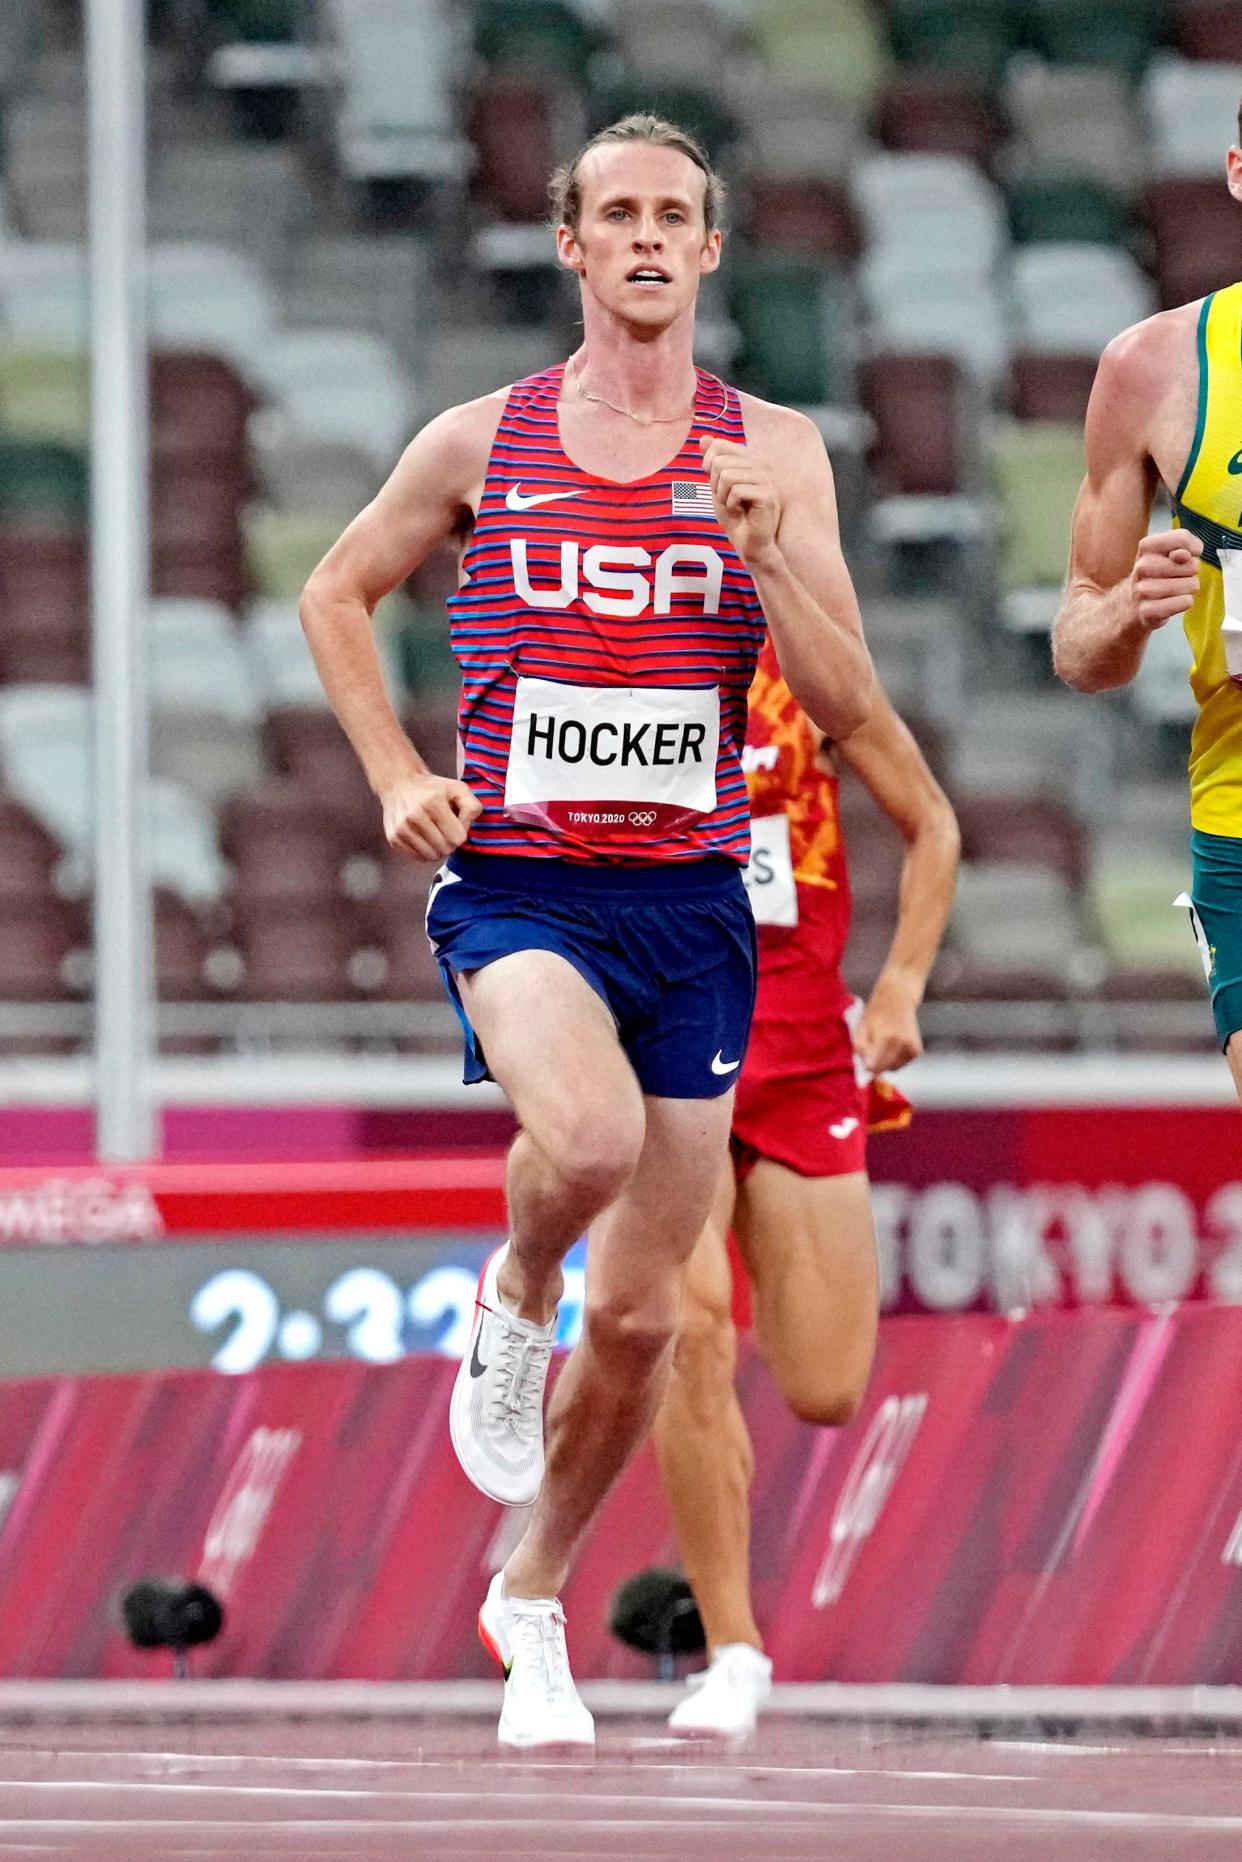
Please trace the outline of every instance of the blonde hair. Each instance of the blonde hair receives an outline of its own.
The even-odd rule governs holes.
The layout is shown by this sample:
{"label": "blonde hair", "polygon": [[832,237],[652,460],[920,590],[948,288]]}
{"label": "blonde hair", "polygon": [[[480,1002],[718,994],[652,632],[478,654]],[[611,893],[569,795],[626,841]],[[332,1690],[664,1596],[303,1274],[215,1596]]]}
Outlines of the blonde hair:
{"label": "blonde hair", "polygon": [[710,233],[718,224],[724,203],[725,189],[723,181],[713,168],[704,148],[693,134],[650,112],[637,112],[628,115],[596,133],[570,162],[556,170],[548,185],[554,225],[566,224],[576,235],[581,214],[582,194],[579,170],[584,157],[597,148],[614,144],[640,142],[674,150],[686,156],[704,175],[705,187],[703,205],[705,228]]}

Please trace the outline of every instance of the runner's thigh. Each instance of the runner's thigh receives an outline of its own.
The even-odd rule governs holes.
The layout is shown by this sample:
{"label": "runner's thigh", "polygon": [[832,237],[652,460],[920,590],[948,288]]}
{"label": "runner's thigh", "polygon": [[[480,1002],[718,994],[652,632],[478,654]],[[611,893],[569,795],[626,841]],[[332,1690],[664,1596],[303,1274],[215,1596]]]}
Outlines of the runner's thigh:
{"label": "runner's thigh", "polygon": [[587,1275],[588,1304],[633,1312],[648,1311],[658,1323],[676,1324],[687,1263],[711,1215],[726,1164],[733,1095],[729,1092],[712,1099],[673,1099],[649,1097],[645,1100],[646,1132],[637,1168],[617,1198],[591,1228]]}
{"label": "runner's thigh", "polygon": [[759,1345],[781,1388],[798,1408],[834,1408],[833,1396],[864,1388],[874,1352],[878,1315],[878,1279],[868,1177],[862,1171],[834,1177],[806,1177],[761,1156],[738,1186],[735,1236],[752,1283],[755,1322]]}
{"label": "runner's thigh", "polygon": [[569,961],[545,949],[518,950],[456,980],[463,1004],[484,1049],[490,1071],[510,1099],[523,1126],[537,1137],[566,1135],[598,1120],[628,1144],[643,1121],[643,1100],[634,1072],[619,1042],[611,1012],[598,993]]}

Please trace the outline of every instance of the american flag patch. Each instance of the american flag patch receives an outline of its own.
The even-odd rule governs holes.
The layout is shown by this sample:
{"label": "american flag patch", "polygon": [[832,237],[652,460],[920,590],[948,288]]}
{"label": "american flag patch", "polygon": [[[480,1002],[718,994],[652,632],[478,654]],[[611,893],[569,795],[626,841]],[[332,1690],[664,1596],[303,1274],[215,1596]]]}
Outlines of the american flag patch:
{"label": "american flag patch", "polygon": [[696,513],[715,514],[715,505],[710,484],[696,481],[671,481],[671,515],[686,515]]}

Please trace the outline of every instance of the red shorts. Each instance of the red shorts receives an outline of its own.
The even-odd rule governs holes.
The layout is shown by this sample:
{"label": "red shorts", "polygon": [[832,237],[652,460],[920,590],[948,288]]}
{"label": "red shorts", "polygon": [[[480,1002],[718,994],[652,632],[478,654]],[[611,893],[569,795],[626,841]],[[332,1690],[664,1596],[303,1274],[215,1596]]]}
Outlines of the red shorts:
{"label": "red shorts", "polygon": [[882,1079],[865,1084],[859,1080],[847,1014],[851,999],[834,976],[826,982],[822,969],[790,965],[761,974],[749,1045],[737,1089],[731,1134],[735,1163],[744,1172],[760,1155],[809,1177],[833,1177],[865,1170],[867,1130],[898,1128],[909,1121],[909,1107],[903,1096]]}

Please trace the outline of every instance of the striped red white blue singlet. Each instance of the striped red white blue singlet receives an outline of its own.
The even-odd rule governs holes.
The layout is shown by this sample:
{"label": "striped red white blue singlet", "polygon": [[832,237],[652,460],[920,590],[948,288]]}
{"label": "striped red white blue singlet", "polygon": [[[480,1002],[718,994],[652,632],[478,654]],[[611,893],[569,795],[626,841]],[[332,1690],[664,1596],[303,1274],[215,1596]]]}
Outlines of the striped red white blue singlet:
{"label": "striped red white blue singlet", "polygon": [[[723,855],[744,864],[749,854],[749,799],[740,761],[747,727],[747,695],[766,625],[754,583],[715,516],[699,444],[702,433],[745,442],[737,392],[700,370],[690,433],[675,459],[648,476],[624,484],[581,471],[562,448],[557,416],[563,364],[514,385],[493,443],[477,520],[462,560],[463,584],[449,600],[452,646],[464,678],[459,717],[463,777],[484,804],[468,838],[470,851],[586,862],[663,862]],[[551,787],[561,800],[524,806]]]}

